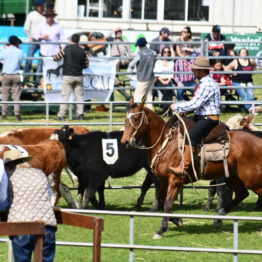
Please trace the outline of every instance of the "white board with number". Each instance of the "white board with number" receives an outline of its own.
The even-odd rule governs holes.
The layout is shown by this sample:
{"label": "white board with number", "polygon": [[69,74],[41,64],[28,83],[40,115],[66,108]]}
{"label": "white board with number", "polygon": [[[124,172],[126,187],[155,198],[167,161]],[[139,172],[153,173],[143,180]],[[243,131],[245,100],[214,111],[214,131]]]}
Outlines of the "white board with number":
{"label": "white board with number", "polygon": [[117,139],[102,139],[102,143],[103,159],[107,164],[114,164],[118,159],[118,146]]}

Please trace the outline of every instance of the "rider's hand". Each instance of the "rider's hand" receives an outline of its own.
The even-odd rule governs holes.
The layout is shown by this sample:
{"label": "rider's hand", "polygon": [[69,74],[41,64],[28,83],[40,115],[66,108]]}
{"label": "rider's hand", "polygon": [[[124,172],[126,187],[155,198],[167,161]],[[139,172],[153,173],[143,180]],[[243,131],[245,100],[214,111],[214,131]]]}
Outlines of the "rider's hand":
{"label": "rider's hand", "polygon": [[176,104],[174,103],[170,105],[171,110],[176,111],[174,110],[178,110],[176,108]]}

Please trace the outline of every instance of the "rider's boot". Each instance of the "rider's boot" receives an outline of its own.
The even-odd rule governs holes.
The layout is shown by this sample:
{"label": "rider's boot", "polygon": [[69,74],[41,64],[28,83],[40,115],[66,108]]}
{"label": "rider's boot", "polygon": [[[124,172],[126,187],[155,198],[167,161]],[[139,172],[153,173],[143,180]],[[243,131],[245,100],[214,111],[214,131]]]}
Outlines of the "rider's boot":
{"label": "rider's boot", "polygon": [[[175,167],[170,167],[169,170],[173,173],[180,176],[184,177],[189,175],[189,169],[191,165],[192,160],[191,155],[190,145],[185,145],[184,155],[184,159],[180,162],[179,166]],[[195,150],[195,147],[192,146],[192,151],[194,154]]]}

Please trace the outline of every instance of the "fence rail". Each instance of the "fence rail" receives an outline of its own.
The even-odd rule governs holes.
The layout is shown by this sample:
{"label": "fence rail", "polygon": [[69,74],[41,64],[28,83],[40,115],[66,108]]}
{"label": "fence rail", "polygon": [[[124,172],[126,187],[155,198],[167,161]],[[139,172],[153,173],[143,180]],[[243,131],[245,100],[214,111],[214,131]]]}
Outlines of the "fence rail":
{"label": "fence rail", "polygon": [[[119,216],[125,216],[129,217],[129,244],[109,243],[102,243],[100,247],[105,248],[129,249],[129,262],[133,262],[135,258],[134,259],[135,250],[148,250],[169,251],[192,252],[202,252],[213,253],[232,254],[232,262],[238,262],[238,254],[255,255],[262,255],[262,250],[246,249],[238,249],[239,231],[239,221],[246,221],[253,222],[262,221],[262,217],[236,216],[228,216],[206,215],[172,214],[161,213],[139,212],[110,211],[87,210],[75,209],[60,209],[63,211],[76,213],[83,214]],[[233,237],[232,248],[208,248],[190,247],[168,246],[135,245],[135,237],[134,232],[135,226],[134,221],[135,217],[154,217],[159,218],[166,217],[170,218],[172,217],[188,219],[220,219],[224,220],[233,221]],[[66,246],[92,247],[93,243],[79,242],[73,242],[57,241],[56,244]],[[8,242],[8,240],[4,238],[0,238],[0,242]]]}

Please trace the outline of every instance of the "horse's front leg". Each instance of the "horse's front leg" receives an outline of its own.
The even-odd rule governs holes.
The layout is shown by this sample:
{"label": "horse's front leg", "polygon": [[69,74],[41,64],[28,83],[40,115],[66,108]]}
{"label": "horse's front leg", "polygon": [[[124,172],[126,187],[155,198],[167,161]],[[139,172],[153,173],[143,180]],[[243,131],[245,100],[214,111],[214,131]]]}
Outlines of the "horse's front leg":
{"label": "horse's front leg", "polygon": [[[183,184],[181,178],[179,178],[172,174],[170,174],[168,181],[168,185],[167,194],[164,205],[164,212],[167,213],[171,213],[173,209],[174,204],[174,200],[178,198],[177,197],[180,191]],[[165,233],[168,229],[168,222],[169,220],[176,224],[177,225],[181,225],[182,222],[179,221],[182,221],[176,218],[172,218],[170,219],[166,217],[165,216],[162,220],[160,228],[154,236],[153,238],[156,239],[158,239],[162,237],[163,233]]]}

